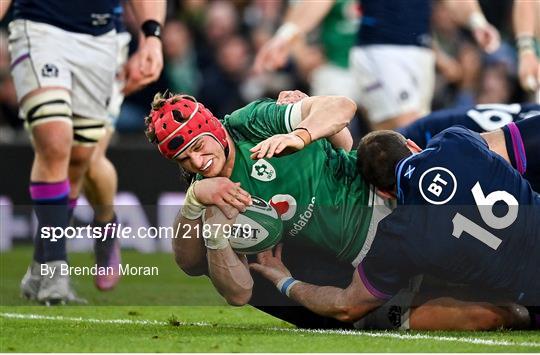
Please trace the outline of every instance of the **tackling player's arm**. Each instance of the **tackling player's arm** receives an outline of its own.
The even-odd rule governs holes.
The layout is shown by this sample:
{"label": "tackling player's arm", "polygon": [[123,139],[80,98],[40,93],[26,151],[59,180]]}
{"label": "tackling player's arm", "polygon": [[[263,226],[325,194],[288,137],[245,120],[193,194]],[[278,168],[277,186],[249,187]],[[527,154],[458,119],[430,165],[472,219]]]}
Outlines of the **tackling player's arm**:
{"label": "tackling player's arm", "polygon": [[504,127],[495,131],[481,134],[482,138],[487,142],[489,149],[502,157],[508,162],[526,179],[530,182],[534,190],[538,190],[540,183],[540,160],[537,153],[540,149],[540,139],[537,132],[540,132],[540,115],[536,116],[511,123]]}
{"label": "tackling player's arm", "polygon": [[274,255],[271,250],[258,255],[258,263],[254,263],[249,266],[253,269],[258,272],[275,284],[280,291],[309,309],[318,314],[325,316],[332,317],[344,322],[352,322],[360,318],[373,309],[381,305],[386,300],[375,297],[365,286],[359,276],[359,273],[355,271],[350,285],[344,289],[328,286],[319,286],[299,281],[292,278],[290,273],[281,260],[281,255],[282,245],[277,245]]}

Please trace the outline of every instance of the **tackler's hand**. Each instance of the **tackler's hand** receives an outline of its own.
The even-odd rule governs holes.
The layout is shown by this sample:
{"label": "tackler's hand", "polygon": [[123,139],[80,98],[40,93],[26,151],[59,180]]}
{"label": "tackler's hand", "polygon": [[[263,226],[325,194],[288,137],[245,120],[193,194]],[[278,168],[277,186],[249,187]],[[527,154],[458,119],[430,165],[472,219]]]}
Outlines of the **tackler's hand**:
{"label": "tackler's hand", "polygon": [[282,259],[282,251],[283,247],[282,244],[278,244],[274,251],[270,250],[257,254],[257,263],[252,263],[249,265],[251,269],[258,272],[270,281],[276,284],[282,279],[286,277],[290,277],[291,273],[283,263],[281,257]]}

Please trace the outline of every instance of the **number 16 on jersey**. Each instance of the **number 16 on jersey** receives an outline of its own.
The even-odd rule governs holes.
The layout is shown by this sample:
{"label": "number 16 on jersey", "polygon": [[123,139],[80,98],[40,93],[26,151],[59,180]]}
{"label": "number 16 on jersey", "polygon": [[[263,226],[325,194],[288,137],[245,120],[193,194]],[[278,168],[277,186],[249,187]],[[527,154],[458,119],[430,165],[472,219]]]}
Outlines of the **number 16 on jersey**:
{"label": "number 16 on jersey", "polygon": [[[519,206],[516,198],[506,191],[495,191],[485,196],[483,191],[478,181],[471,190],[476,204],[483,221],[488,226],[494,229],[499,230],[509,227],[517,219]],[[496,251],[502,242],[502,240],[481,226],[480,226],[458,212],[452,220],[453,224],[453,230],[452,235],[459,239],[464,231]],[[496,216],[493,212],[493,207],[497,201],[502,201],[508,205],[508,211],[504,216],[500,217]]]}

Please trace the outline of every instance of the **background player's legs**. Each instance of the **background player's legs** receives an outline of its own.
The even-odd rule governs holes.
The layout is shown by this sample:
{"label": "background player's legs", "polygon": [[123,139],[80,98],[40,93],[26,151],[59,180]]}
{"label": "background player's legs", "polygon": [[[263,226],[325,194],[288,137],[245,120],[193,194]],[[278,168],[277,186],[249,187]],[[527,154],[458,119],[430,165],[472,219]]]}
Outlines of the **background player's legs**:
{"label": "background player's legs", "polygon": [[[106,232],[105,226],[117,222],[113,204],[117,191],[118,179],[115,167],[106,156],[107,149],[114,131],[114,124],[119,115],[124,97],[123,90],[125,84],[124,79],[124,67],[128,59],[129,43],[132,37],[126,32],[116,34],[117,49],[116,58],[116,73],[111,92],[111,96],[107,110],[110,121],[106,128],[106,133],[99,141],[91,159],[89,168],[86,173],[84,181],[83,190],[94,211],[93,228],[97,227]],[[96,263],[99,267],[111,267],[113,272],[106,275],[94,275],[94,283],[99,290],[112,290],[120,280],[120,266],[121,260],[119,240],[108,238],[106,240],[96,239],[94,244]]]}
{"label": "background player's legs", "polygon": [[83,179],[84,175],[85,175],[90,163],[90,161],[94,151],[95,146],[73,146],[71,152],[69,163],[69,177],[71,186],[70,199],[77,199],[80,193],[82,187]]}
{"label": "background player's legs", "polygon": [[31,171],[30,182],[30,192],[38,222],[38,228],[34,242],[34,262],[21,282],[21,290],[24,295],[32,299],[36,298],[43,302],[49,302],[67,299],[69,291],[68,278],[54,277],[48,278],[46,288],[41,283],[41,274],[37,268],[39,264],[52,263],[65,263],[67,258],[64,238],[53,241],[41,237],[43,227],[53,227],[66,228],[68,224],[68,201],[70,190],[68,179],[68,167],[73,134],[71,120],[70,94],[65,90],[56,88],[47,88],[32,91],[21,100],[21,107],[26,116],[26,121],[31,133],[34,150],[34,158]]}
{"label": "background player's legs", "polygon": [[62,121],[52,121],[32,128],[32,136],[35,153],[30,176],[30,193],[35,206],[35,210],[39,225],[38,232],[36,236],[36,249],[34,255],[34,260],[41,263],[58,260],[66,260],[65,245],[64,239],[53,242],[47,239],[41,239],[40,232],[42,226],[50,226],[67,227],[68,222],[67,209],[68,196],[70,189],[67,179],[67,170],[69,159],[72,133],[70,124]]}
{"label": "background player's legs", "polygon": [[[114,166],[106,156],[106,151],[112,135],[114,131],[109,127],[105,136],[99,142],[91,158],[90,164],[85,176],[83,186],[83,190],[87,199],[92,206],[94,211],[94,216],[93,227],[98,227],[103,228],[108,224],[117,223],[114,208],[114,200],[117,190],[117,184],[118,180],[116,170]],[[120,256],[120,248],[118,240],[111,238],[104,240],[95,240],[95,246],[96,264],[100,267],[112,267],[114,271],[112,274],[102,275],[95,275],[94,281],[97,288],[101,290],[109,290],[115,287],[119,280],[120,276],[118,268],[121,261]]]}
{"label": "background player's legs", "polygon": [[94,210],[94,220],[98,223],[106,223],[114,220],[114,206],[113,208],[114,199],[117,189],[118,179],[116,170],[114,166],[106,156],[106,151],[114,130],[108,128],[105,136],[98,143],[92,155],[88,169],[83,184],[83,191],[88,201],[92,206]]}

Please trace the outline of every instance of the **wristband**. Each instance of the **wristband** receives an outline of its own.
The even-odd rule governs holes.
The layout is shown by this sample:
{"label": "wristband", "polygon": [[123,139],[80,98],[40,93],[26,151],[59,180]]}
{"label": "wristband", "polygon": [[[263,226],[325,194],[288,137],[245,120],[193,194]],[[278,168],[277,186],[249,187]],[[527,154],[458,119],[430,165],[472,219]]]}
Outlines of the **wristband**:
{"label": "wristband", "polygon": [[310,133],[308,129],[304,127],[296,127],[292,133],[300,138],[304,143],[304,147],[308,145],[312,142],[312,138]]}
{"label": "wristband", "polygon": [[469,18],[469,27],[473,30],[486,27],[488,23],[485,17],[482,13],[477,11],[472,13]]}
{"label": "wristband", "polygon": [[158,22],[154,20],[147,20],[142,24],[141,29],[146,38],[151,36],[156,37],[161,40],[161,24]]}
{"label": "wristband", "polygon": [[[225,235],[221,224],[210,224],[210,231],[211,235],[207,238],[203,236],[204,241],[206,248],[214,250],[218,250],[225,249],[229,244],[229,239]],[[203,215],[203,220],[205,219]]]}
{"label": "wristband", "polygon": [[184,202],[184,204],[181,210],[181,213],[184,218],[191,220],[195,220],[201,217],[206,207],[198,201],[195,195],[194,189],[198,181],[193,182],[190,186],[186,192],[186,196]]}
{"label": "wristband", "polygon": [[288,297],[290,297],[290,291],[292,287],[296,284],[300,282],[292,277],[285,277],[280,280],[276,285],[277,288],[280,292]]}
{"label": "wristband", "polygon": [[533,36],[529,35],[521,35],[517,37],[516,38],[516,43],[518,50],[520,54],[526,52],[530,51],[534,52],[535,42],[535,40]]}
{"label": "wristband", "polygon": [[291,40],[297,36],[300,32],[300,31],[299,27],[295,24],[290,22],[287,22],[280,26],[275,35],[275,36],[283,39],[288,41]]}

